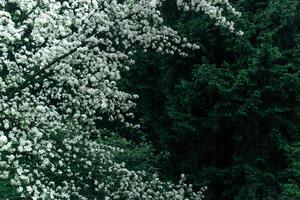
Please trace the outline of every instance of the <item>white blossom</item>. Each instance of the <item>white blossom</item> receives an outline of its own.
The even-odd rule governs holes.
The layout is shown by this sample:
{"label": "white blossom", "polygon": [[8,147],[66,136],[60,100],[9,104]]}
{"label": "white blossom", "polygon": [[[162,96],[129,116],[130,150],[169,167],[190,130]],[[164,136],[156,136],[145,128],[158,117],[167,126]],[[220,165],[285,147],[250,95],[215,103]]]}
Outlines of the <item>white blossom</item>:
{"label": "white blossom", "polygon": [[[122,153],[121,149],[103,143],[100,136],[104,130],[96,128],[96,120],[120,121],[130,128],[138,129],[140,125],[128,123],[133,114],[129,111],[135,106],[134,100],[139,96],[120,91],[117,85],[123,71],[127,71],[134,62],[134,54],[141,49],[145,52],[151,49],[163,53],[187,55],[187,50],[199,48],[198,45],[189,43],[186,38],[180,37],[176,31],[163,24],[163,18],[158,10],[163,1],[133,0],[118,1],[114,0],[0,0],[0,110],[1,114],[0,133],[0,179],[8,179],[22,197],[34,199],[91,199],[88,193],[100,195],[105,199],[176,199],[202,199],[204,189],[195,192],[181,180],[178,185],[160,180],[156,174],[148,180],[145,172],[129,171],[124,163],[115,162],[115,153]],[[188,1],[177,0],[177,5],[187,11],[201,11],[208,15],[220,25],[234,31],[234,24],[226,20],[222,13],[222,8],[225,7],[235,14],[239,15],[226,0],[192,0]]]}
{"label": "white blossom", "polygon": [[0,147],[4,146],[3,145],[7,143],[7,137],[3,135],[1,135],[0,138]]}

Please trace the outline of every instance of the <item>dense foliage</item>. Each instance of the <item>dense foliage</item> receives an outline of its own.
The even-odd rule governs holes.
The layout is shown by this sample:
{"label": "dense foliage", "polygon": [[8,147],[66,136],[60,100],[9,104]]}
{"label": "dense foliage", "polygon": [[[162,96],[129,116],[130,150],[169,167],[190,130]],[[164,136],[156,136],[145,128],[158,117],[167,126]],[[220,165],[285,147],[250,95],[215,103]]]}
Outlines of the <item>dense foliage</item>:
{"label": "dense foliage", "polygon": [[[140,126],[130,120],[135,115],[131,112],[134,107],[137,95],[126,93],[118,87],[122,72],[126,72],[135,62],[135,54],[140,51],[145,53],[154,49],[160,54],[186,56],[188,51],[198,49],[199,45],[190,43],[185,37],[181,37],[174,29],[165,25],[160,11],[161,1],[129,0],[0,0],[0,119],[0,162],[1,198],[34,199],[173,199],[183,200],[187,199],[202,200],[205,187],[199,188],[195,193],[191,184],[187,184],[183,174],[178,184],[168,181],[163,181],[157,176],[154,162],[159,162],[159,158],[155,157],[152,147],[146,143],[135,146],[119,138],[113,138],[113,128],[119,125],[135,132]],[[226,0],[202,1],[197,0],[185,1],[177,0],[177,6],[184,11],[201,11],[219,26],[236,35],[244,34],[234,28],[234,23],[223,16],[224,10],[236,16],[241,15]],[[146,161],[141,161],[147,157]]]}
{"label": "dense foliage", "polygon": [[300,76],[300,4],[298,0],[268,0],[258,1],[240,0],[234,1],[234,7],[243,13],[237,24],[246,33],[241,37],[235,37],[222,28],[213,26],[213,22],[207,20],[207,16],[190,12],[184,13],[177,9],[173,0],[166,0],[163,8],[167,22],[190,40],[198,44],[201,49],[189,53],[189,58],[181,58],[175,55],[171,58],[162,57],[155,52],[151,52],[147,55],[139,55],[137,65],[133,66],[122,86],[140,95],[137,105],[136,112],[142,126],[142,132],[153,144],[157,152],[167,151],[169,156],[160,166],[161,172],[168,178],[176,177],[181,173],[186,173],[189,180],[197,186],[208,185],[207,199],[216,200],[238,200],[275,199],[295,200],[300,199],[300,148],[299,144],[300,120],[299,104]]}
{"label": "dense foliage", "polygon": [[300,0],[235,0],[230,3],[226,0],[10,0],[0,0],[0,192],[0,198],[63,199],[202,199],[204,190],[209,186],[205,194],[207,200],[300,200],[300,94]]}

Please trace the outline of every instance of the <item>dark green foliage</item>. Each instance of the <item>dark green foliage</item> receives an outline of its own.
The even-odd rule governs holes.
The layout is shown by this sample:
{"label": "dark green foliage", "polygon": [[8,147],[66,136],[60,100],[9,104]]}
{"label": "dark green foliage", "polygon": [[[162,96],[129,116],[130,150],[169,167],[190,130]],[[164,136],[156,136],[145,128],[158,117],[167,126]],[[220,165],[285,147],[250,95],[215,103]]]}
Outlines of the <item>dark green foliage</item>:
{"label": "dark green foliage", "polygon": [[156,155],[152,145],[150,144],[140,142],[139,144],[134,143],[127,140],[117,135],[111,135],[108,137],[104,137],[106,138],[101,139],[105,145],[106,142],[109,145],[114,145],[114,147],[122,148],[123,152],[119,153],[116,154],[116,161],[120,163],[124,162],[126,163],[126,167],[130,170],[139,171],[145,171],[150,174],[148,175],[154,175],[152,174],[157,173],[158,169],[157,166],[158,166],[165,161],[164,160],[168,159],[168,154],[162,152],[158,155]]}
{"label": "dark green foliage", "polygon": [[10,181],[1,181],[0,184],[0,200],[9,199],[22,199],[18,193],[17,195],[16,188],[12,187],[10,183],[8,182]]}
{"label": "dark green foliage", "polygon": [[300,6],[298,0],[280,0],[258,1],[240,0],[236,2],[236,8],[244,14],[237,22],[237,26],[244,30],[245,35],[241,37],[234,36],[226,31],[214,26],[212,21],[205,16],[191,13],[183,14],[176,11],[172,12],[172,1],[167,1],[166,11],[168,20],[180,33],[201,46],[199,51],[191,52],[189,58],[180,58],[176,56],[169,58],[159,57],[153,53],[146,56],[138,55],[140,61],[137,66],[133,67],[127,78],[128,82],[125,86],[140,96],[136,112],[141,121],[143,126],[142,130],[154,144],[156,149],[169,151],[171,157],[166,165],[161,165],[161,171],[170,178],[174,178],[183,172],[187,174],[189,179],[196,187],[207,185],[209,189],[207,195],[207,199],[225,200],[230,199],[240,200],[273,199],[295,200],[300,199],[300,154],[299,145],[300,118],[299,114],[300,66]]}

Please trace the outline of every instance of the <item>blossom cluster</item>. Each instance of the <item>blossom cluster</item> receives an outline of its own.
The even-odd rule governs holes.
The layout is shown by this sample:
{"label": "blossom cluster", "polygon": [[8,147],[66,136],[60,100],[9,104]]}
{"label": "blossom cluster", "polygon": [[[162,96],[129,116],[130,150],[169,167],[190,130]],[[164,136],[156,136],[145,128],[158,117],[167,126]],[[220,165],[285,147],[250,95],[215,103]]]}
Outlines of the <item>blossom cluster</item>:
{"label": "blossom cluster", "polygon": [[232,33],[235,33],[240,36],[244,34],[243,31],[239,30],[237,31],[235,28],[235,23],[232,21],[227,20],[226,18],[223,14],[224,8],[236,16],[241,16],[241,13],[237,11],[236,10],[229,2],[228,0],[191,0],[187,1],[183,0],[177,0],[177,4],[179,8],[185,11],[193,11],[197,12],[201,11],[208,15],[208,16],[216,21],[215,25],[223,27],[227,29]]}
{"label": "blossom cluster", "polygon": [[[132,128],[136,127],[127,120],[134,115],[129,111],[135,106],[134,100],[137,96],[119,90],[117,84],[121,76],[121,72],[128,69],[134,63],[133,54],[142,49],[145,53],[151,48],[163,53],[185,55],[187,49],[195,49],[199,46],[189,43],[186,39],[179,36],[176,31],[165,25],[155,2],[143,0],[128,0],[122,1],[110,0],[0,0],[0,150],[0,178],[8,180],[17,190],[20,196],[35,199],[203,199],[203,190],[194,193],[191,186],[181,181],[178,185],[161,181],[156,175],[150,178],[143,172],[128,171],[124,163],[117,163],[114,159],[114,154],[123,151],[113,146],[104,145],[101,141],[102,129],[96,129],[96,120],[119,121]],[[205,10],[206,5],[200,5],[209,16],[218,19]],[[230,9],[230,4],[224,4]]]}

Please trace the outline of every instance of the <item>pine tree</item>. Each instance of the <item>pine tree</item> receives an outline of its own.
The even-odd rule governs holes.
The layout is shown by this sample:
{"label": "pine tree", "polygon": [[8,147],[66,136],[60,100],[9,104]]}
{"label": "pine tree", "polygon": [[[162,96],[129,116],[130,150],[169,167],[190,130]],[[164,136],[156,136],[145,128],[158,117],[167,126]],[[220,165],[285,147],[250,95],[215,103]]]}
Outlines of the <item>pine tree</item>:
{"label": "pine tree", "polygon": [[[198,44],[200,48],[185,59],[174,58],[150,57],[148,63],[143,63],[143,69],[136,69],[129,80],[137,85],[136,93],[142,94],[141,105],[137,108],[142,111],[139,115],[144,123],[143,131],[147,134],[157,148],[169,152],[171,156],[170,162],[173,167],[167,164],[161,170],[172,177],[183,172],[187,173],[189,179],[197,186],[208,185],[209,191],[207,195],[207,199],[298,199],[298,157],[296,145],[299,141],[299,33],[299,1],[293,0],[247,1],[241,0],[236,2],[237,9],[243,13],[237,24],[245,32],[244,36],[236,38],[224,30],[217,27],[203,15],[196,15],[192,13],[171,12],[167,19],[180,33]],[[146,76],[143,82],[137,81]],[[172,5],[172,0],[166,2]],[[167,5],[165,9],[171,8]]]}

